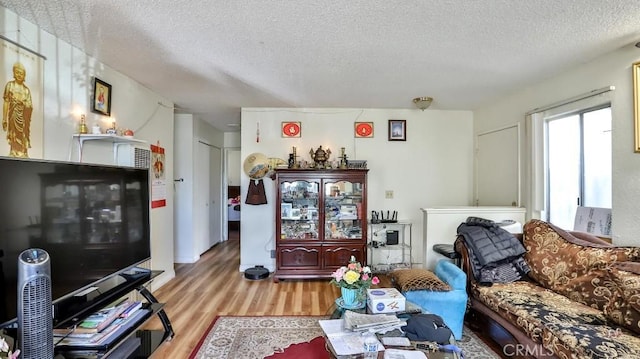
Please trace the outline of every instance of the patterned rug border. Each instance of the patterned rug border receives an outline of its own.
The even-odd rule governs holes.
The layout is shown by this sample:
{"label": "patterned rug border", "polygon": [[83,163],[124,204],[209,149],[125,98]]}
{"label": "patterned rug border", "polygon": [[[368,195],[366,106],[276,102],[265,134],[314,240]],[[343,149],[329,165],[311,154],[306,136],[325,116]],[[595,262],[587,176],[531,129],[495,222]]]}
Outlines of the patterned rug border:
{"label": "patterned rug border", "polygon": [[[212,330],[220,319],[229,318],[247,318],[245,319],[254,318],[317,318],[318,320],[323,319],[329,319],[329,315],[245,315],[247,316],[239,315],[218,315],[214,317],[209,325],[202,335],[201,337],[189,356],[188,359],[194,359],[198,353],[202,346],[208,338]],[[297,344],[295,343],[291,343],[290,345]]]}
{"label": "patterned rug border", "polygon": [[207,338],[209,334],[218,320],[218,319],[222,317],[223,316],[215,316],[201,337],[189,356],[188,359],[192,359],[195,358],[195,357]]}
{"label": "patterned rug border", "polygon": [[[328,315],[251,315],[247,316],[237,315],[219,315],[214,317],[190,354],[188,359],[196,359],[203,346],[211,340],[211,336],[213,330],[220,321],[227,318],[231,319],[236,318],[250,320],[257,320],[273,318],[281,318],[303,319],[307,318],[320,319],[328,319]],[[481,339],[469,328],[465,324],[462,339],[458,341],[458,345],[462,348],[467,356],[473,352],[474,358],[483,359],[499,359],[502,357],[496,353]],[[286,347],[278,348],[283,350],[295,344],[301,344],[297,342],[289,342]],[[224,358],[228,358],[225,354]],[[269,355],[277,353],[275,352]]]}

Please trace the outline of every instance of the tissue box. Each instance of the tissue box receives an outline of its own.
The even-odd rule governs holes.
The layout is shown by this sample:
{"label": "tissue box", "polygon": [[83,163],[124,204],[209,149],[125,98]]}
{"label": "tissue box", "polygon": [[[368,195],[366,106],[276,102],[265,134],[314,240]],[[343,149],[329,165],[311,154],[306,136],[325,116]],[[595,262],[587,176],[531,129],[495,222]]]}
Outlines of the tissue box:
{"label": "tissue box", "polygon": [[406,310],[405,309],[405,298],[396,288],[376,288],[376,289],[367,289],[367,303],[370,313],[392,313]]}

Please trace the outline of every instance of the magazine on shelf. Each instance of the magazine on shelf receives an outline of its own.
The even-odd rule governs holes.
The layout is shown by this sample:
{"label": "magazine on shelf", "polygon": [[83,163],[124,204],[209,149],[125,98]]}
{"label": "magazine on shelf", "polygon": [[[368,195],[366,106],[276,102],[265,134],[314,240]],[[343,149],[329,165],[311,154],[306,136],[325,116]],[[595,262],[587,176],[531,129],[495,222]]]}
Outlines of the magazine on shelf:
{"label": "magazine on shelf", "polygon": [[121,313],[120,317],[126,318],[133,314],[141,308],[142,308],[142,302],[140,301],[134,301]]}
{"label": "magazine on shelf", "polygon": [[140,309],[126,318],[122,317],[117,318],[106,328],[100,332],[87,337],[70,335],[64,336],[55,335],[54,340],[57,347],[84,348],[100,348],[109,345],[123,333],[129,329],[135,326],[143,319],[151,313],[151,310],[147,309]]}
{"label": "magazine on shelf", "polygon": [[107,327],[126,310],[133,304],[127,297],[123,300],[120,300],[90,315],[77,325],[74,331],[76,333],[98,333]]}

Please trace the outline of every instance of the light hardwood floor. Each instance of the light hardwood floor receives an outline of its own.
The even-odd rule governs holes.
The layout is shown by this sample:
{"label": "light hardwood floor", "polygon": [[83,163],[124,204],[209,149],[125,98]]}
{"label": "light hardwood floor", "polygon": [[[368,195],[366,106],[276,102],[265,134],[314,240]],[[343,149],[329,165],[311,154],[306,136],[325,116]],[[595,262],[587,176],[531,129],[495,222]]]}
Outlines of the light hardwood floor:
{"label": "light hardwood floor", "polygon": [[[274,284],[271,278],[260,280],[246,280],[239,270],[239,239],[235,238],[217,245],[203,255],[196,264],[176,265],[176,277],[154,293],[160,302],[166,303],[165,309],[171,321],[176,334],[172,340],[163,344],[153,355],[153,359],[169,358],[174,359],[187,358],[214,318],[220,315],[327,315],[334,301],[340,296],[338,288],[330,284],[328,279],[316,280],[284,280]],[[156,329],[162,329],[161,321],[154,319],[145,327]],[[389,284],[387,278],[381,278],[381,287]]]}

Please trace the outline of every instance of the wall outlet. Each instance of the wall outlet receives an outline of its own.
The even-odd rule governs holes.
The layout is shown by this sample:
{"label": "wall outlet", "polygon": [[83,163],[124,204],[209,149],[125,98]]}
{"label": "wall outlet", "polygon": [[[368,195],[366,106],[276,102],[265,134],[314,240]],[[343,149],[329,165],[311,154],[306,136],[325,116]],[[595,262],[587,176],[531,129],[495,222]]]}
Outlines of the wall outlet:
{"label": "wall outlet", "polygon": [[388,199],[393,199],[394,194],[393,191],[394,190],[386,190],[385,193],[385,198]]}
{"label": "wall outlet", "polygon": [[270,257],[272,258],[276,258],[276,252],[275,250],[271,250],[270,253]]}

